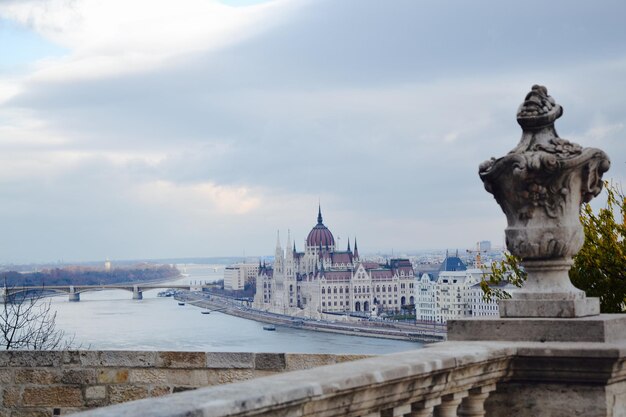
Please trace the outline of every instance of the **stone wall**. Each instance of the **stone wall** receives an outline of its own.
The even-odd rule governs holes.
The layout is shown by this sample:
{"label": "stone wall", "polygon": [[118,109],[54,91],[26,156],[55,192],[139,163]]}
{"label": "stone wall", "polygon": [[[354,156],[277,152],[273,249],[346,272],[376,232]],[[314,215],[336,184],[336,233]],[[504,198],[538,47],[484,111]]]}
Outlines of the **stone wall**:
{"label": "stone wall", "polygon": [[363,358],[363,355],[256,353],[174,352],[122,351],[40,351],[0,351],[0,417],[32,417],[62,415],[81,410],[109,405],[143,398],[156,397],[202,387],[246,380],[292,370],[299,370]]}

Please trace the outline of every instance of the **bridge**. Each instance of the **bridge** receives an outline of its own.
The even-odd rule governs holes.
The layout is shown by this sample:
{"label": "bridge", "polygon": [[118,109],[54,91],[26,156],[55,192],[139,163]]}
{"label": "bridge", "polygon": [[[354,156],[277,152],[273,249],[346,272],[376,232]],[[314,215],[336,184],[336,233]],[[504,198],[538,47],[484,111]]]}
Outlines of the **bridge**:
{"label": "bridge", "polygon": [[204,285],[200,284],[179,285],[153,284],[147,283],[145,284],[137,283],[139,284],[121,284],[99,285],[73,285],[51,286],[27,286],[8,288],[7,286],[0,288],[0,302],[4,302],[9,297],[16,294],[32,291],[51,291],[68,294],[68,299],[71,303],[80,301],[80,293],[91,291],[97,291],[115,289],[120,289],[132,292],[132,299],[137,300],[143,299],[143,291],[158,289],[173,289],[201,291],[203,288],[210,287],[205,283]]}

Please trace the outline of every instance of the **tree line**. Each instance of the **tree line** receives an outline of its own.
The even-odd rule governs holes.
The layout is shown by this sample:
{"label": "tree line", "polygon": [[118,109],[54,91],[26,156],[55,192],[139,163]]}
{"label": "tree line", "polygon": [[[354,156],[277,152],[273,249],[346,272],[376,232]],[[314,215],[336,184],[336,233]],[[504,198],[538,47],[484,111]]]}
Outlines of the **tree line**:
{"label": "tree line", "polygon": [[31,286],[38,287],[68,285],[101,285],[153,281],[177,277],[180,273],[177,268],[169,265],[159,265],[157,266],[145,265],[126,268],[116,268],[108,271],[92,269],[58,268],[51,269],[38,272],[24,273],[12,271],[0,273],[0,282],[4,282],[7,287],[14,287]]}

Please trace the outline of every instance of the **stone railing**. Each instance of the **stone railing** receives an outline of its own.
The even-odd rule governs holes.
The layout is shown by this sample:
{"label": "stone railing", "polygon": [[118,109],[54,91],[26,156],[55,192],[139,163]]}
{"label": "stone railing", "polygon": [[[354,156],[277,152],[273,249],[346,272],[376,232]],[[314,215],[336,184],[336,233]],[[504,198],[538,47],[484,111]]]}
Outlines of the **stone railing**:
{"label": "stone railing", "polygon": [[442,343],[434,347],[283,374],[232,384],[196,390],[166,397],[140,401],[94,410],[79,415],[84,416],[138,416],[145,415],[166,417],[183,416],[400,416],[429,416],[434,410],[437,416],[457,416],[457,407],[461,416],[484,416],[483,405],[490,392],[494,391],[497,383],[506,379],[515,350],[502,344],[498,345]]}
{"label": "stone railing", "polygon": [[76,417],[133,416],[176,417],[189,416],[219,417],[232,416],[310,416],[415,417],[490,416],[555,417],[576,415],[590,417],[608,416],[615,417],[626,415],[626,343],[547,343],[523,342],[447,342],[431,345],[423,349],[275,375],[246,381],[190,391],[163,397],[131,402],[80,413]]}
{"label": "stone railing", "polygon": [[298,370],[363,358],[363,355],[257,353],[180,352],[68,351],[60,352],[48,351],[0,351],[0,417],[11,416],[26,416],[33,417],[57,415],[139,399],[166,395],[208,386],[246,380],[293,370]]}

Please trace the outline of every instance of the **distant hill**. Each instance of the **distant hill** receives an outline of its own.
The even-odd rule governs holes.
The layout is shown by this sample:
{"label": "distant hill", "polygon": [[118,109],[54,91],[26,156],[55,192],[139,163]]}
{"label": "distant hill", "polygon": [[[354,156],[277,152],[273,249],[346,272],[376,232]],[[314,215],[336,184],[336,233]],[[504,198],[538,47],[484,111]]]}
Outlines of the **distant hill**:
{"label": "distant hill", "polygon": [[47,269],[37,272],[23,273],[12,271],[0,273],[0,285],[6,285],[7,287],[34,286],[79,285],[99,285],[142,282],[162,280],[180,276],[179,270],[175,267],[168,265],[159,265],[142,264],[129,267],[115,268],[109,271],[81,266]]}

